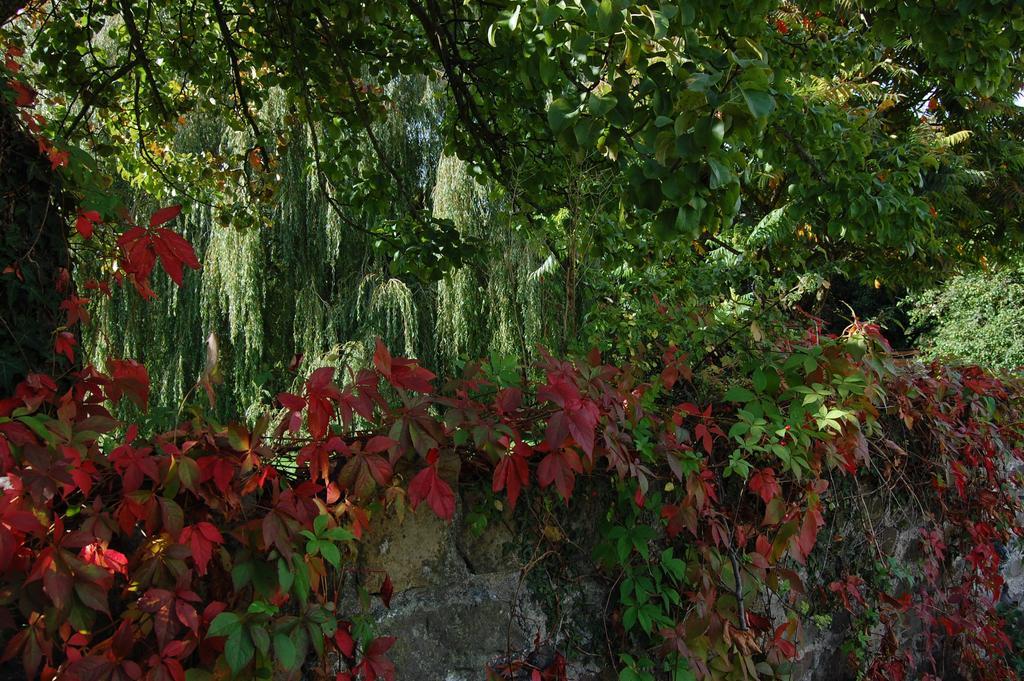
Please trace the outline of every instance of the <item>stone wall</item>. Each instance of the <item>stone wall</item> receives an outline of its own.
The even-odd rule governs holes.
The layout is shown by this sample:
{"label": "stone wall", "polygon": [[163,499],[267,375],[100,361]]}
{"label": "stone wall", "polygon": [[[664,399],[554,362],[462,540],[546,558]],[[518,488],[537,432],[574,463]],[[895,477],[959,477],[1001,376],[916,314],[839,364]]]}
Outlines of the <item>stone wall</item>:
{"label": "stone wall", "polygon": [[570,681],[603,681],[616,679],[614,673],[604,673],[607,646],[602,634],[607,587],[594,576],[583,574],[574,584],[551,578],[552,571],[580,563],[581,547],[549,540],[540,548],[521,542],[513,526],[502,519],[490,522],[485,532],[475,533],[464,519],[460,508],[453,523],[442,522],[425,506],[407,513],[403,521],[392,516],[379,523],[361,543],[360,572],[370,581],[386,569],[395,589],[389,609],[377,601],[372,612],[382,634],[398,637],[389,655],[397,667],[397,681],[477,681],[486,678],[486,668],[521,664],[516,678],[530,680],[531,667],[546,668],[554,662],[556,650],[566,654],[566,670]]}
{"label": "stone wall", "polygon": [[[403,518],[375,518],[374,529],[361,541],[360,574],[367,575],[368,589],[376,589],[386,569],[395,587],[390,609],[375,599],[372,612],[381,634],[398,637],[390,655],[397,667],[397,681],[474,681],[485,679],[487,667],[514,661],[544,668],[553,662],[556,649],[565,655],[569,681],[614,681],[618,675],[608,667],[608,651],[617,637],[609,617],[615,598],[609,599],[610,580],[596,573],[590,554],[598,534],[599,503],[590,508],[572,507],[570,526],[548,526],[539,541],[534,530],[519,533],[510,514],[491,520],[483,532],[474,533],[464,515],[461,500],[454,523],[444,523],[425,506]],[[836,613],[820,629],[809,621],[804,627],[800,656],[793,670],[793,681],[851,681],[855,678],[840,649],[851,621],[844,613]],[[917,528],[886,527],[878,522],[879,538],[885,554],[904,559],[916,551]],[[1006,598],[1018,603],[1024,595],[1024,554],[1012,550],[1006,560]],[[871,509],[881,518],[895,518],[884,509]],[[530,681],[530,671],[522,671],[513,679]],[[834,560],[846,561],[841,552]]]}

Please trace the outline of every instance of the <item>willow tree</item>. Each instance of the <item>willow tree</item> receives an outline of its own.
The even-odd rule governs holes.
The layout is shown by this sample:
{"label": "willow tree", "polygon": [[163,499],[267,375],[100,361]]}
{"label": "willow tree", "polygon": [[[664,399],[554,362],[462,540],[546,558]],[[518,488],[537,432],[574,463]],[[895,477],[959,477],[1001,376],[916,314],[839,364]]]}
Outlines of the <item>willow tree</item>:
{"label": "willow tree", "polygon": [[[190,274],[184,287],[157,281],[158,301],[143,304],[132,291],[116,290],[110,299],[98,299],[86,346],[94,360],[108,356],[132,356],[147,361],[154,376],[154,405],[176,411],[196,392],[208,345],[216,344],[220,374],[227,379],[220,393],[219,411],[226,414],[253,409],[307,367],[324,362],[357,364],[368,358],[374,337],[381,335],[399,352],[431,358],[434,335],[421,337],[420,328],[431,329],[433,314],[433,289],[414,278],[393,276],[365,233],[351,228],[349,212],[331,210],[329,190],[317,179],[312,134],[303,126],[293,126],[279,144],[273,163],[273,189],[258,204],[248,205],[236,198],[254,190],[239,173],[225,173],[223,191],[200,198],[183,220],[183,231],[201,253],[204,266],[202,276]],[[437,138],[436,86],[423,77],[405,77],[388,84],[395,107],[373,132],[403,173],[430,187],[440,148]],[[167,154],[182,163],[227,158],[245,153],[246,136],[226,127],[221,120],[204,117],[180,126]],[[114,188],[129,204],[153,201],[151,188],[138,182]],[[280,123],[288,116],[278,92],[259,113],[259,120]],[[101,273],[86,262],[77,273],[81,283]],[[306,358],[289,373],[278,370],[297,354]]]}

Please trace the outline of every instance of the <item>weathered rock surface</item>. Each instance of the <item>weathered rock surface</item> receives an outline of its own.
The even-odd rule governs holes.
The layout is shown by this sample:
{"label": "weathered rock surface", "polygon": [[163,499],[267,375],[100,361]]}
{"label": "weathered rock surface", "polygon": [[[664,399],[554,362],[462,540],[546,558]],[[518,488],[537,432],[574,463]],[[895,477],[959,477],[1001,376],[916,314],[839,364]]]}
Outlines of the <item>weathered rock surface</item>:
{"label": "weathered rock surface", "polygon": [[[544,578],[523,571],[530,559],[523,558],[513,530],[500,522],[492,523],[483,534],[474,534],[459,517],[450,525],[439,520],[423,506],[415,513],[408,513],[402,522],[392,517],[375,522],[373,531],[361,542],[360,568],[370,582],[386,569],[396,590],[389,609],[377,602],[372,612],[382,634],[398,637],[389,655],[397,667],[397,681],[475,681],[486,678],[487,667],[513,660],[544,668],[553,661],[556,649],[567,655],[567,674],[571,681],[602,681],[615,676],[602,676],[604,640],[598,638],[606,593],[599,583],[584,581],[564,590],[558,585],[537,582]],[[559,599],[556,613],[544,604],[553,597]]]}

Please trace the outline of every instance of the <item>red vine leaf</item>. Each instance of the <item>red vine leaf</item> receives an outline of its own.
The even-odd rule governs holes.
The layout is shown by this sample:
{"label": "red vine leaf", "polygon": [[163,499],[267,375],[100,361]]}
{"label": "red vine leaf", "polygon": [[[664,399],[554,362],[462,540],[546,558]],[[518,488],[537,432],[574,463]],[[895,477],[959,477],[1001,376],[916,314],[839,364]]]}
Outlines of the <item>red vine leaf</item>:
{"label": "red vine leaf", "polygon": [[418,365],[417,361],[410,359],[393,357],[378,336],[376,343],[373,359],[374,365],[378,372],[394,387],[427,394],[434,392],[430,382],[436,377],[432,372]]}
{"label": "red vine leaf", "polygon": [[752,475],[748,483],[751,492],[758,495],[767,504],[781,493],[781,487],[775,478],[775,474],[773,469],[769,467],[757,471]]}
{"label": "red vine leaf", "polygon": [[395,637],[381,637],[373,640],[364,652],[363,658],[354,670],[362,673],[364,681],[375,681],[379,679],[386,681],[394,681],[395,669],[394,664],[384,655],[395,644]]}
{"label": "red vine leaf", "polygon": [[323,367],[313,372],[306,383],[307,424],[311,435],[316,439],[321,439],[326,436],[330,421],[334,415],[334,403],[341,399],[341,393],[333,383],[334,367]]}
{"label": "red vine leaf", "polygon": [[394,589],[392,581],[389,575],[386,574],[379,591],[379,597],[386,608],[390,608],[390,603],[394,593]]}
{"label": "red vine leaf", "polygon": [[72,295],[60,302],[60,308],[67,313],[67,321],[66,326],[70,327],[79,322],[88,323],[90,318],[85,305],[89,303],[89,299]]}
{"label": "red vine leaf", "polygon": [[180,535],[179,542],[189,546],[199,576],[205,575],[215,547],[217,545],[223,544],[224,538],[218,529],[209,522],[201,522],[192,526],[184,528]]}
{"label": "red vine leaf", "polygon": [[561,438],[554,439],[552,433],[561,430],[563,424],[558,421],[563,420],[564,426],[587,455],[592,459],[595,442],[595,430],[600,410],[595,403],[582,397],[578,388],[564,377],[548,374],[548,384],[539,387],[537,391],[537,400],[548,400],[561,407],[561,411],[554,414],[550,419],[546,439],[549,446],[554,446],[555,442],[561,442]]}
{"label": "red vine leaf", "polygon": [[582,464],[578,454],[572,448],[564,447],[551,452],[540,462],[537,473],[540,485],[545,488],[553,484],[562,498],[567,502],[571,496],[574,488],[575,474],[582,473]]}
{"label": "red vine leaf", "polygon": [[127,272],[134,275],[137,281],[141,283],[147,280],[155,264],[158,257],[163,268],[175,283],[181,286],[183,282],[183,265],[198,271],[200,264],[191,245],[177,233],[164,228],[146,229],[136,226],[123,233],[117,243],[123,254],[122,264]]}
{"label": "red vine leaf", "polygon": [[85,239],[90,239],[93,234],[95,224],[100,223],[101,219],[100,213],[94,210],[88,211],[79,211],[75,225],[76,231]]}
{"label": "red vine leaf", "polygon": [[54,347],[56,353],[64,355],[70,363],[74,363],[74,348],[77,344],[75,337],[72,333],[64,331],[57,334]]}
{"label": "red vine leaf", "polygon": [[521,489],[529,485],[529,471],[526,459],[532,454],[532,450],[522,442],[517,442],[513,450],[510,454],[503,456],[494,470],[492,484],[492,490],[496,493],[504,489],[508,496],[510,508],[514,510]]}
{"label": "red vine leaf", "polygon": [[181,212],[181,205],[172,205],[155,211],[152,215],[149,224],[150,228],[156,227],[172,220]]}
{"label": "red vine leaf", "polygon": [[439,475],[437,469],[437,450],[432,450],[428,459],[429,465],[418,473],[409,484],[408,491],[410,503],[414,510],[425,500],[437,516],[444,520],[451,520],[454,514],[455,506],[455,496],[450,486]]}
{"label": "red vine leaf", "polygon": [[133,360],[120,360],[110,359],[107,363],[112,379],[105,387],[107,397],[116,404],[125,395],[144,411],[148,408],[148,400],[150,388],[150,379],[145,366]]}

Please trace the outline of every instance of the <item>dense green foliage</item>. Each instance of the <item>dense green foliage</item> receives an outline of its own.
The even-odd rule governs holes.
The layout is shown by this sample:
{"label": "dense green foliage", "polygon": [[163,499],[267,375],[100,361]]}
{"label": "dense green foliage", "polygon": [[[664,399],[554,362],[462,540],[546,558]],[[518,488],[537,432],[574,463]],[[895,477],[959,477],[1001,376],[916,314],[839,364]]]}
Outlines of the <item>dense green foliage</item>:
{"label": "dense green foliage", "polygon": [[1004,370],[1014,370],[1024,366],[1024,337],[1021,333],[1021,326],[1024,319],[1024,281],[1018,268],[1002,268],[994,272],[976,273],[955,277],[941,287],[929,290],[908,301],[910,320],[921,335],[920,343],[928,355],[970,362]]}
{"label": "dense green foliage", "polygon": [[[157,308],[145,313],[121,292],[97,311],[88,351],[144,357],[154,368],[156,405],[175,411],[202,369],[207,335],[219,338],[226,385],[221,413],[250,408],[289,381],[276,369],[301,352],[310,368],[325,358],[366,360],[366,340],[378,334],[441,371],[488,351],[524,356],[538,342],[563,349],[614,338],[596,329],[623,324],[617,309],[654,270],[668,274],[646,292],[698,286],[732,307],[732,291],[763,300],[767,288],[808,291],[837,276],[867,286],[903,287],[985,256],[994,260],[1017,238],[1020,137],[1004,134],[1021,126],[1014,95],[1021,9],[1012,2],[913,8],[902,3],[645,5],[620,2],[444,3],[274,3],[213,1],[189,5],[61,2],[60,11],[11,24],[11,36],[31,41],[29,68],[46,93],[47,131],[97,157],[99,172],[81,186],[85,206],[110,214],[109,186],[130,206],[177,200],[185,205],[186,232],[205,262],[201,285],[161,288]],[[80,283],[110,271],[107,260],[76,270]]]}

